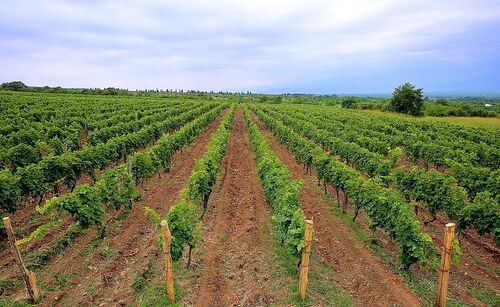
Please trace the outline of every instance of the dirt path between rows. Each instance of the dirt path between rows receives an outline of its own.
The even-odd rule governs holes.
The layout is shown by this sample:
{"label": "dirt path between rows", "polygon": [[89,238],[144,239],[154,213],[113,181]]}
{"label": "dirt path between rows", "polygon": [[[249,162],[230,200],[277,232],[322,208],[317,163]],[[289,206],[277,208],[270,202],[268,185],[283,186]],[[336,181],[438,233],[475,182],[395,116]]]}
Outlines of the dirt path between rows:
{"label": "dirt path between rows", "polygon": [[193,169],[195,160],[201,157],[206,151],[209,139],[218,126],[223,115],[220,115],[192,144],[174,155],[170,172],[162,175],[161,179],[156,175],[144,184],[149,190],[141,190],[142,200],[134,204],[133,209],[124,220],[118,222],[115,228],[110,229],[107,236],[97,248],[90,250],[87,256],[80,255],[88,248],[89,244],[95,236],[95,231],[89,231],[83,235],[68,249],[39,273],[41,283],[53,283],[52,273],[72,275],[71,285],[57,291],[45,293],[46,297],[42,305],[50,306],[59,305],[86,306],[135,305],[136,296],[131,286],[136,275],[142,273],[150,261],[151,257],[158,257],[158,251],[156,243],[157,234],[154,228],[144,215],[144,207],[148,206],[156,210],[163,215],[167,212],[169,207],[177,201],[180,193]]}
{"label": "dirt path between rows", "polygon": [[287,164],[292,174],[292,179],[302,179],[304,183],[302,187],[300,197],[303,209],[307,218],[314,218],[314,233],[315,239],[312,249],[319,259],[332,267],[332,278],[352,295],[356,305],[385,306],[421,306],[421,301],[410,289],[402,277],[396,275],[390,267],[385,263],[363,242],[358,238],[350,227],[340,218],[332,212],[331,204],[327,203],[323,198],[323,189],[317,185],[317,180],[315,176],[305,174],[303,168],[288,151],[265,127],[262,123],[258,122],[260,128],[271,144],[272,148],[283,162]]}
{"label": "dirt path between rows", "polygon": [[199,269],[199,277],[196,282],[193,295],[184,299],[184,304],[199,306],[258,306],[281,303],[288,294],[285,286],[274,290],[273,286],[280,277],[273,276],[269,265],[269,261],[273,254],[273,248],[266,225],[269,221],[270,213],[266,205],[264,194],[253,159],[252,149],[247,134],[247,130],[243,120],[242,109],[238,108],[235,117],[232,131],[228,145],[228,151],[222,166],[222,173],[209,200],[209,208],[203,220],[202,248],[201,259],[197,260]]}

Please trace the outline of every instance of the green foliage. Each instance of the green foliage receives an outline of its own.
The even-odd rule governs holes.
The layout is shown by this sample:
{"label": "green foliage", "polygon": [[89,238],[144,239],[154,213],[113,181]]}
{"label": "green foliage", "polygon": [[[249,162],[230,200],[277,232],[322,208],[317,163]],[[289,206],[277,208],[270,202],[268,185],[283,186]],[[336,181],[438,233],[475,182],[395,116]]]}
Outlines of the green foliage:
{"label": "green foliage", "polygon": [[455,237],[452,241],[452,261],[455,265],[459,264],[463,254],[463,251],[461,247],[460,246],[459,242]]}
{"label": "green foliage", "polygon": [[[46,248],[42,248],[37,251],[29,256],[27,260],[27,264],[28,269],[33,270],[39,269],[45,266],[45,265],[54,255],[61,254],[83,231],[82,227],[77,223],[70,226],[61,237],[58,238],[52,246]],[[56,223],[56,228],[61,223]],[[32,238],[32,240],[39,239],[37,238]]]}
{"label": "green foliage", "polygon": [[416,87],[410,83],[406,83],[399,86],[394,90],[392,98],[390,102],[390,109],[395,112],[404,113],[409,114],[415,116],[419,116],[423,115],[423,99],[422,95],[423,89],[414,88]]}
{"label": "green foliage", "polygon": [[207,151],[203,157],[196,162],[194,169],[187,183],[187,194],[191,202],[198,204],[202,203],[206,207],[207,202],[217,178],[222,160],[227,150],[227,145],[234,116],[234,105],[233,108],[229,114],[223,118],[219,127],[210,140]]}
{"label": "green foliage", "polygon": [[[10,280],[4,279],[0,279],[0,297],[6,297],[12,295],[15,291],[23,287],[23,282],[19,279],[8,279]],[[0,302],[0,306],[4,306],[1,304],[1,300]]]}
{"label": "green foliage", "polygon": [[408,199],[413,199],[417,201],[425,201],[428,209],[434,216],[439,212],[447,212],[450,217],[454,220],[459,220],[461,211],[465,204],[467,193],[465,189],[456,185],[455,179],[447,174],[433,170],[426,172],[416,168],[410,170],[406,170],[399,168],[394,171],[394,181],[396,185]]}
{"label": "green foliage", "polygon": [[161,215],[159,214],[153,209],[149,207],[145,207],[145,211],[144,213],[145,215],[155,227],[159,230],[160,228],[160,223],[162,219]]}
{"label": "green foliage", "polygon": [[500,171],[491,172],[488,168],[480,167],[475,167],[467,163],[461,163],[453,162],[451,170],[451,175],[456,178],[462,187],[466,188],[468,192],[468,196],[472,199],[479,193],[482,191],[487,191],[493,194],[495,194],[498,198],[500,189]]}
{"label": "green foliage", "polygon": [[16,209],[16,204],[18,197],[20,193],[20,189],[17,184],[18,178],[12,174],[9,170],[0,171],[0,209],[1,209],[7,212],[14,212]]}
{"label": "green foliage", "polygon": [[108,170],[103,174],[103,178],[95,184],[99,190],[99,195],[101,200],[106,206],[115,210],[119,210],[123,206],[127,211],[131,209],[133,199],[136,200],[141,196],[135,185],[133,176],[128,171],[126,165],[122,165]]}
{"label": "green foliage", "polygon": [[44,195],[46,191],[50,188],[50,186],[45,177],[41,169],[36,165],[30,165],[25,167],[18,170],[19,180],[18,185],[20,189],[21,195],[26,196],[40,197]]}
{"label": "green foliage", "polygon": [[[470,200],[480,191],[490,191],[495,200],[499,201],[500,181],[500,170],[492,171],[486,167],[479,167],[466,163],[458,163],[457,160],[464,161],[474,156],[482,156],[481,162],[494,168],[495,156],[499,151],[486,144],[487,139],[482,139],[481,145],[465,141],[461,150],[452,150],[449,141],[446,146],[433,144],[431,139],[422,142],[422,133],[414,132],[410,134],[398,135],[392,139],[390,135],[400,132],[384,124],[379,127],[383,133],[354,128],[363,125],[364,115],[347,125],[344,123],[352,117],[352,113],[337,123],[329,123],[324,116],[313,116],[311,108],[291,111],[286,108],[267,107],[257,111],[261,117],[271,116],[320,145],[325,149],[337,155],[342,161],[374,178],[379,178],[382,184],[397,188],[407,199],[424,203],[434,217],[439,212],[444,212],[461,227],[462,210]],[[439,161],[443,165],[452,165],[452,171],[443,173],[434,169],[426,170],[420,167],[406,168],[395,168],[403,154],[400,144],[405,144],[405,154],[423,158],[428,163]],[[308,166],[312,164],[310,157],[312,143],[301,140],[290,140],[286,134],[277,135],[295,155],[298,161]],[[346,180],[334,176],[331,181],[343,191]],[[414,130],[417,128],[408,124],[400,125],[396,122],[398,129]],[[477,138],[478,133],[470,134],[460,130],[456,133],[473,138]],[[368,121],[365,126],[378,125],[375,119]],[[425,130],[434,129],[435,125],[424,125]],[[333,174],[318,175],[322,178]],[[433,133],[432,138],[437,138],[438,134]],[[474,155],[464,153],[472,150]],[[266,124],[275,125],[271,120]],[[343,129],[338,125],[346,125]],[[443,128],[439,133],[447,131]]]}
{"label": "green foliage", "polygon": [[55,197],[47,201],[43,207],[37,207],[37,211],[41,214],[49,213],[53,216],[57,216],[57,212],[60,211],[64,212],[74,217],[75,221],[79,223],[83,228],[87,228],[91,226],[95,226],[99,227],[104,214],[104,210],[100,205],[100,199],[98,195],[98,189],[87,184],[79,185],[74,192],[60,197]]}
{"label": "green foliage", "polygon": [[196,208],[194,204],[189,204],[183,201],[181,201],[170,208],[167,214],[166,219],[168,223],[170,231],[172,235],[171,250],[172,259],[175,261],[181,259],[185,244],[193,248],[195,248],[200,239],[201,231]]}
{"label": "green foliage", "polygon": [[21,81],[13,81],[9,82],[3,83],[0,85],[1,90],[2,89],[16,91],[27,88],[27,86]]}
{"label": "green foliage", "polygon": [[40,226],[27,237],[16,241],[16,245],[21,245],[32,241],[44,236],[53,226],[52,223],[48,222],[50,223],[45,223]]}
{"label": "green foliage", "polygon": [[357,102],[355,98],[351,97],[348,97],[341,100],[341,104],[343,108],[349,109],[353,108],[356,102]]}
{"label": "green foliage", "polygon": [[[14,169],[23,196],[41,197],[50,187],[55,187],[62,182],[70,189],[74,188],[76,182],[82,173],[89,173],[94,179],[96,169],[106,169],[110,163],[117,163],[128,155],[133,153],[139,148],[147,146],[150,142],[158,138],[160,134],[180,128],[187,123],[198,118],[196,125],[191,125],[171,139],[176,142],[173,147],[165,149],[170,153],[180,148],[179,145],[193,137],[207,119],[213,118],[225,106],[220,104],[199,104],[194,107],[190,104],[174,109],[175,103],[170,106],[172,112],[155,112],[151,109],[151,114],[140,119],[136,122],[120,123],[121,117],[112,118],[95,125],[102,128],[90,134],[89,140],[94,146],[88,146],[83,149],[75,151],[65,151],[64,147],[71,148],[79,148],[80,126],[85,124],[80,115],[81,124],[71,123],[49,126],[46,132],[38,131],[33,128],[27,128],[18,132],[13,132],[10,141],[16,145],[10,147],[11,153],[0,158],[4,163],[8,163]],[[164,156],[154,155],[148,151],[132,158],[133,166],[133,173],[136,180],[140,181],[152,175],[161,165],[165,167],[169,165],[170,160],[163,160]],[[51,118],[52,114],[37,113],[34,116],[38,122],[44,120],[44,116]],[[40,158],[39,150],[46,152],[46,156]],[[155,153],[164,152],[157,145]],[[63,139],[70,142],[66,144],[61,144]],[[109,123],[114,126],[108,128]]]}
{"label": "green foliage", "polygon": [[135,154],[131,157],[131,171],[137,183],[145,179],[150,177],[153,173],[155,169],[154,168],[153,161],[150,155],[139,152]]}
{"label": "green foliage", "polygon": [[[305,139],[292,129],[268,115],[259,108],[254,108],[256,114],[271,130],[286,147],[301,161],[306,156],[311,156],[310,164],[315,167],[319,179],[331,185],[338,190],[344,190],[358,210],[363,208],[370,218],[370,228],[382,228],[401,248],[400,257],[403,267],[407,268],[417,262],[423,267],[429,266],[433,267],[438,263],[435,255],[436,251],[429,236],[421,232],[419,226],[419,220],[407,202],[395,192],[383,186],[379,177],[367,181],[360,172],[350,167],[309,140]],[[320,144],[331,144],[329,135],[311,125],[303,129],[304,125],[297,124],[292,127],[305,133],[312,138],[317,138]],[[372,168],[372,172],[380,174],[387,174],[390,169],[379,168]],[[356,157],[363,157],[350,153],[352,164],[363,165],[354,161],[368,161],[366,160],[357,160]],[[366,165],[375,165],[380,161],[374,160]],[[325,147],[331,148],[339,145],[334,143]]]}
{"label": "green foliage", "polygon": [[58,138],[60,137],[53,137],[55,138],[51,138],[47,143],[52,149],[54,154],[57,155],[62,155],[64,150],[63,146],[64,146],[63,142]]}
{"label": "green foliage", "polygon": [[[205,206],[211,192],[212,187],[215,183],[222,159],[226,152],[226,148],[235,111],[235,106],[233,105],[230,112],[224,116],[217,130],[211,138],[209,142],[208,149],[204,156],[196,162],[195,167],[188,181],[186,189],[181,192],[181,200],[176,204],[170,208],[166,216],[163,219],[157,212],[150,208],[145,208],[145,214],[148,218],[159,230],[161,219],[167,220],[172,237],[171,248],[172,260],[179,260],[182,256],[185,245],[188,245],[191,249],[196,247],[200,237],[201,233],[199,222],[199,207],[202,202]],[[163,247],[163,240],[161,235],[159,241],[161,249]],[[173,148],[166,142],[161,144]]]}
{"label": "green foliage", "polygon": [[486,306],[500,306],[500,296],[496,290],[491,288],[487,288],[482,286],[478,286],[471,289],[472,292],[477,299],[486,304]]}
{"label": "green foliage", "polygon": [[304,245],[304,234],[305,226],[304,222],[305,218],[301,206],[299,195],[302,181],[292,181],[290,172],[284,163],[283,164],[272,150],[267,140],[263,137],[258,128],[250,119],[247,108],[245,110],[245,120],[249,129],[248,131],[256,163],[259,176],[262,183],[267,201],[273,210],[272,220],[276,231],[277,236],[289,249],[293,253],[298,256]]}
{"label": "green foliage", "polygon": [[10,164],[11,169],[14,171],[19,168],[39,161],[41,157],[37,149],[29,145],[23,143],[10,148],[7,154],[6,162]]}
{"label": "green foliage", "polygon": [[[84,229],[93,226],[104,236],[104,229],[103,220],[108,209],[119,210],[122,206],[127,210],[131,209],[132,201],[140,196],[134,184],[134,179],[141,180],[151,175],[160,168],[160,164],[153,161],[153,152],[160,152],[159,148],[164,146],[172,152],[167,155],[171,156],[173,152],[195,138],[221,111],[226,105],[221,105],[202,115],[190,123],[184,126],[172,135],[165,135],[152,149],[131,158],[131,173],[129,173],[128,165],[122,165],[106,171],[101,179],[93,187],[87,184],[79,185],[74,192],[48,200],[42,207],[37,207],[38,212],[42,214],[49,214],[56,221],[59,217],[59,212],[64,212],[71,215]],[[52,157],[45,162],[48,170],[48,165],[54,165],[54,172],[60,172],[69,163],[63,164],[70,159],[67,155]]]}
{"label": "green foliage", "polygon": [[393,168],[397,165],[401,158],[403,154],[403,151],[401,147],[398,147],[394,148],[389,151],[389,159],[391,163],[391,167]]}
{"label": "green foliage", "polygon": [[47,290],[52,292],[59,291],[67,287],[72,285],[74,283],[73,280],[76,274],[72,273],[60,273],[54,272],[53,274],[52,272],[52,277],[55,281],[55,283],[48,285],[47,286]]}
{"label": "green foliage", "polygon": [[500,109],[496,103],[496,107],[487,107],[482,103],[473,102],[465,101],[451,101],[444,99],[439,99],[435,101],[426,101],[424,105],[424,112],[423,110],[425,116],[448,117],[498,117]]}
{"label": "green foliage", "polygon": [[45,181],[53,185],[59,183],[67,174],[72,173],[72,169],[70,165],[70,161],[69,156],[65,155],[66,156],[58,156],[50,155],[43,158],[38,165],[44,177]]}
{"label": "green foliage", "polygon": [[479,234],[492,233],[495,235],[497,246],[500,246],[500,206],[498,200],[493,199],[491,194],[488,192],[481,192],[474,198],[474,202],[466,206],[463,211],[463,216],[461,222],[461,228],[472,227],[477,230]]}
{"label": "green foliage", "polygon": [[[102,224],[105,212],[110,208],[118,210],[123,206],[126,210],[130,210],[133,200],[136,200],[140,195],[135,186],[132,175],[127,170],[126,165],[122,165],[105,172],[102,179],[94,186],[86,184],[79,185],[74,192],[65,195],[60,197],[55,197],[47,201],[44,206],[36,208],[40,214],[50,214],[54,219],[58,219],[58,212],[62,211],[74,217],[75,222],[77,222],[84,228],[94,226],[102,232],[104,230]],[[28,239],[35,234],[32,234]]]}

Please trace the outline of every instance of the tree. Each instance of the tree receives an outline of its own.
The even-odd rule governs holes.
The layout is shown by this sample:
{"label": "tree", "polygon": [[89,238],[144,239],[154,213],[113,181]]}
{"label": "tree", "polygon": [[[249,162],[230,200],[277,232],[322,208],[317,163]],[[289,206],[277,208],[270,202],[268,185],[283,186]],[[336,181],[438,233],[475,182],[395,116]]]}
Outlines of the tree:
{"label": "tree", "polygon": [[343,99],[341,102],[342,107],[347,109],[351,109],[354,105],[356,102],[355,98],[351,97],[350,97]]}
{"label": "tree", "polygon": [[392,111],[396,112],[409,114],[415,116],[423,116],[423,99],[422,95],[423,89],[415,88],[415,86],[409,83],[404,84],[399,86],[394,90],[392,99],[389,106]]}
{"label": "tree", "polygon": [[12,81],[10,82],[2,83],[0,86],[1,89],[5,89],[14,91],[18,91],[27,87],[23,82],[19,81]]}

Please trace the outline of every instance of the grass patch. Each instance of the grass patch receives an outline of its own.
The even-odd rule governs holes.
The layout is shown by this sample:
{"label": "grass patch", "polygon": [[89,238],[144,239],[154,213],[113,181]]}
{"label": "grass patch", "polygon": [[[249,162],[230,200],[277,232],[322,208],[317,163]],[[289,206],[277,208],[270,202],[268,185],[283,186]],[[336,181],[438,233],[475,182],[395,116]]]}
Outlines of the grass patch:
{"label": "grass patch", "polygon": [[316,265],[311,266],[309,272],[309,282],[308,291],[311,292],[318,297],[318,301],[313,303],[314,306],[323,301],[328,305],[339,306],[353,306],[353,304],[351,296],[331,279],[330,275],[332,268],[328,265],[321,263],[313,254],[311,259]]}
{"label": "grass patch", "polygon": [[146,285],[148,279],[152,276],[154,272],[154,268],[153,261],[149,261],[146,270],[145,270],[140,274],[136,275],[136,276],[133,281],[132,286],[136,294],[141,294],[143,291]]}
{"label": "grass patch", "polygon": [[107,235],[111,232],[119,231],[122,225],[120,221],[116,221],[116,222],[109,224],[108,229],[106,231],[106,235]]}
{"label": "grass patch", "polygon": [[52,247],[41,249],[33,254],[27,258],[27,268],[30,270],[37,270],[44,266],[54,255],[62,253],[66,248],[70,246],[81,233],[83,233],[83,229],[77,224],[72,224],[62,236],[56,240]]}
{"label": "grass patch", "polygon": [[[400,274],[405,277],[407,283],[413,291],[418,296],[422,299],[424,306],[434,306],[436,297],[437,289],[437,278],[430,276],[426,273],[421,276],[404,271],[400,271]],[[455,307],[470,306],[457,298],[448,291],[447,298],[447,306]]]}
{"label": "grass patch", "polygon": [[473,256],[472,259],[476,264],[482,267],[487,270],[488,270],[492,269],[486,265],[480,258],[476,257]]}
{"label": "grass patch", "polygon": [[87,286],[85,293],[90,296],[94,296],[93,295],[95,291],[95,288],[93,286],[89,286],[88,288]]}
{"label": "grass patch", "polygon": [[15,291],[19,289],[25,285],[21,279],[13,279],[7,280],[1,279],[0,282],[0,297],[3,296],[8,296],[12,294]]}
{"label": "grass patch", "polygon": [[278,276],[287,275],[290,279],[289,290],[291,294],[283,304],[290,304],[296,306],[319,306],[323,305],[330,306],[353,306],[352,297],[330,278],[332,268],[329,266],[320,262],[312,252],[311,255],[308,275],[309,279],[308,288],[306,294],[306,298],[303,302],[298,295],[298,282],[299,278],[298,263],[299,258],[293,254],[285,247],[280,244],[277,238],[273,238],[275,255],[272,257],[270,266],[273,268],[273,275]]}
{"label": "grass patch", "polygon": [[70,246],[79,235],[83,233],[83,230],[81,226],[77,224],[72,224],[64,234],[61,238],[58,239],[54,245],[53,250],[56,253],[60,253],[65,250],[68,246]]}
{"label": "grass patch", "polygon": [[54,252],[49,249],[46,249],[42,248],[29,257],[28,256],[26,262],[26,266],[29,270],[36,271],[42,268],[50,259],[54,253]]}
{"label": "grass patch", "polygon": [[53,284],[46,285],[45,287],[48,291],[53,292],[61,290],[73,284],[73,279],[76,275],[73,273],[52,273],[52,277],[55,279],[55,283]]}
{"label": "grass patch", "polygon": [[102,244],[99,249],[99,251],[100,255],[106,258],[112,258],[118,255],[118,252],[107,245],[106,244]]}
{"label": "grass patch", "polygon": [[0,297],[0,307],[29,307],[34,305],[21,303],[10,299],[11,298]]}
{"label": "grass patch", "polygon": [[146,277],[138,278],[134,279],[135,287],[140,288],[140,292],[138,295],[137,306],[183,306],[180,302],[185,295],[192,291],[190,288],[181,286],[185,281],[193,278],[195,271],[187,268],[182,261],[173,261],[174,281],[175,304],[168,304],[167,290],[165,284],[165,279],[163,267],[163,259],[156,259],[151,265],[150,274]]}
{"label": "grass patch", "polygon": [[121,221],[125,219],[129,214],[129,212],[122,212],[118,214],[117,219]]}
{"label": "grass patch", "polygon": [[42,214],[36,213],[34,214],[33,215],[29,217],[28,221],[28,225],[31,225],[39,221],[43,216]]}
{"label": "grass patch", "polygon": [[85,248],[84,250],[79,253],[79,256],[83,258],[87,258],[90,255],[91,251],[98,247],[101,244],[102,240],[98,239],[93,239]]}
{"label": "grass patch", "polygon": [[218,241],[220,242],[223,242],[227,240],[227,236],[224,232],[222,235],[221,233],[218,237]]}
{"label": "grass patch", "polygon": [[472,292],[476,299],[477,299],[484,303],[488,306],[500,306],[500,298],[499,294],[494,291],[490,289],[486,289],[482,287],[476,287],[471,289]]}

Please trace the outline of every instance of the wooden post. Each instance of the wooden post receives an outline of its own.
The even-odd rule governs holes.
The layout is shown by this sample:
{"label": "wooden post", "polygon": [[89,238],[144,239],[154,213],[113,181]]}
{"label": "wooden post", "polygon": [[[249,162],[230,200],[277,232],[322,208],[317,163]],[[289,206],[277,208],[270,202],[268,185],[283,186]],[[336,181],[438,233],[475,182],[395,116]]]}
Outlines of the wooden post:
{"label": "wooden post", "polygon": [[309,257],[311,246],[312,239],[313,221],[311,220],[305,220],[305,246],[302,252],[302,258],[300,268],[299,291],[299,298],[304,301],[306,292],[308,280],[308,271]]}
{"label": "wooden post", "polygon": [[40,295],[38,289],[36,285],[36,275],[28,270],[27,269],[22,259],[21,254],[16,244],[16,240],[12,226],[9,217],[3,217],[3,223],[8,235],[8,240],[12,250],[18,267],[25,283],[29,297],[30,297],[31,301],[35,303],[38,302]]}
{"label": "wooden post", "polygon": [[449,278],[449,271],[451,260],[452,245],[454,237],[455,223],[449,223],[445,225],[445,235],[443,245],[441,265],[439,272],[438,286],[437,293],[436,302],[436,306],[442,307],[446,307],[446,302],[447,290]]}
{"label": "wooden post", "polygon": [[163,235],[164,241],[164,255],[165,259],[166,277],[166,283],[168,295],[169,302],[173,304],[175,299],[174,292],[173,278],[172,269],[172,264],[170,252],[171,236],[168,226],[167,220],[161,220],[161,230]]}

